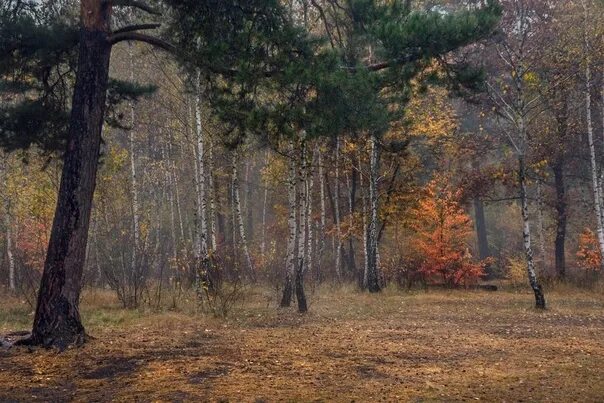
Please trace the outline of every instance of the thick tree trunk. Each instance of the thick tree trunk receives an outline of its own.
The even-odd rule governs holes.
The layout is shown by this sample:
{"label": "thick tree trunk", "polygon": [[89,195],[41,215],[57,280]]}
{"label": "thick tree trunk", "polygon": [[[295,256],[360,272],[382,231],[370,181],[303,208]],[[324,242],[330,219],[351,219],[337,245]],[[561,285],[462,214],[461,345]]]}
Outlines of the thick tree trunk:
{"label": "thick tree trunk", "polygon": [[372,134],[370,138],[370,164],[369,187],[369,209],[370,213],[369,217],[368,234],[368,261],[366,277],[367,279],[367,289],[373,293],[381,291],[379,276],[377,241],[378,236],[377,232],[378,220],[378,191],[377,187],[378,183],[379,167],[379,151],[376,136]]}
{"label": "thick tree trunk", "polygon": [[519,164],[518,175],[520,190],[521,208],[522,212],[523,230],[523,242],[526,260],[527,262],[527,271],[530,284],[534,292],[536,304],[536,307],[540,309],[546,309],[546,303],[542,288],[538,281],[534,264],[533,253],[531,245],[531,236],[528,201],[526,185],[526,169],[524,157],[525,156],[519,155]]}
{"label": "thick tree trunk", "polygon": [[93,194],[95,186],[105,105],[111,47],[107,40],[110,27],[110,3],[98,0],[81,0],[81,21],[78,69],[75,83],[67,144],[56,210],[40,287],[31,337],[25,343],[63,349],[72,344],[82,344],[85,340],[85,331],[80,319],[79,301]]}
{"label": "thick tree trunk", "polygon": [[295,150],[293,144],[289,144],[291,153],[289,164],[288,187],[288,203],[289,207],[288,224],[288,233],[287,252],[285,270],[284,285],[282,299],[280,305],[282,307],[290,307],[293,292],[293,285],[295,273],[295,268],[297,256],[296,251],[296,239],[297,235],[296,216],[297,212],[296,177],[296,168],[294,152]]}
{"label": "thick tree trunk", "polygon": [[558,279],[564,279],[566,274],[565,245],[567,226],[567,210],[566,195],[564,179],[564,161],[561,157],[553,166],[553,170],[555,186],[556,199],[555,203],[556,217],[555,259],[555,268]]}

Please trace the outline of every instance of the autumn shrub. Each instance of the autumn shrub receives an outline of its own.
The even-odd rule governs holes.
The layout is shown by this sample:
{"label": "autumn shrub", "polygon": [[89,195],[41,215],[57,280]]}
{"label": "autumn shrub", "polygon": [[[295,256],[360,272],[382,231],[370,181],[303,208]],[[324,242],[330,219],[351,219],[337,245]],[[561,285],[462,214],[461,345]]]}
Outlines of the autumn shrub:
{"label": "autumn shrub", "polygon": [[600,252],[598,240],[596,234],[588,228],[584,228],[586,229],[580,234],[579,239],[578,249],[576,253],[578,267],[583,272],[585,281],[590,283],[597,279],[598,275],[600,274],[602,263],[602,256]]}
{"label": "autumn shrub", "polygon": [[412,245],[421,257],[420,270],[426,280],[433,283],[438,282],[453,287],[477,282],[484,273],[484,266],[486,262],[475,262],[469,250],[469,245],[473,235],[473,227],[471,219],[461,206],[459,201],[460,191],[455,192],[451,189],[448,178],[443,176],[435,178],[428,185],[424,196],[412,212],[413,226],[415,233]]}

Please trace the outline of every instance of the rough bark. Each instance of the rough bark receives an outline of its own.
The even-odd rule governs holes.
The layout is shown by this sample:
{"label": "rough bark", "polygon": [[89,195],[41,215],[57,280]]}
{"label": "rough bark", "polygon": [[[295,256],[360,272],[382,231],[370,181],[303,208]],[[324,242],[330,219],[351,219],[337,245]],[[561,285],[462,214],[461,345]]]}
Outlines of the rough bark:
{"label": "rough bark", "polygon": [[79,36],[79,54],[67,143],[56,210],[40,287],[31,337],[23,343],[63,349],[70,345],[83,343],[87,337],[80,318],[79,301],[93,194],[95,186],[105,108],[111,46],[107,39],[110,28],[110,3],[98,0],[81,0],[81,26]]}
{"label": "rough bark", "polygon": [[381,291],[380,283],[379,279],[378,254],[377,246],[378,242],[377,225],[378,227],[378,191],[377,187],[378,183],[379,165],[379,153],[376,135],[371,135],[370,140],[370,164],[369,187],[369,209],[368,242],[368,260],[366,277],[367,279],[367,289],[373,293]]}

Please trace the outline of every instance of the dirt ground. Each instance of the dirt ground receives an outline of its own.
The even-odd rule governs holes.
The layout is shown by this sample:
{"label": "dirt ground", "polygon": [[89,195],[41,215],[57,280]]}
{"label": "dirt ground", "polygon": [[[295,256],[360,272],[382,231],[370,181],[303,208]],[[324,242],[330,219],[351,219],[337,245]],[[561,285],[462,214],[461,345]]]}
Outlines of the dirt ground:
{"label": "dirt ground", "polygon": [[[324,290],[311,296],[310,314],[302,317],[293,310],[278,310],[270,299],[259,293],[251,297],[226,321],[186,313],[125,311],[114,306],[102,307],[89,302],[82,311],[88,330],[95,339],[83,347],[62,352],[16,348],[0,352],[0,401],[230,401],[234,402],[311,401],[581,401],[604,401],[604,296],[598,293],[563,291],[548,294],[550,309],[542,313],[532,309],[531,294],[505,291],[493,292],[389,292],[379,295]],[[27,327],[31,317],[27,310],[9,304],[0,308],[0,335]]]}

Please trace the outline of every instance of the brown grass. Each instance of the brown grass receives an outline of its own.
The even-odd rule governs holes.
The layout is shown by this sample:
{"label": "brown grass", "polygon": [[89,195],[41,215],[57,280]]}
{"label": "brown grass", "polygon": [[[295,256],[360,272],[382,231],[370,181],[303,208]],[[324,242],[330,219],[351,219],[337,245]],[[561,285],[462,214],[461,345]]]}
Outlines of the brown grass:
{"label": "brown grass", "polygon": [[[466,400],[507,401],[602,401],[604,394],[604,298],[602,294],[566,288],[548,293],[550,309],[542,313],[532,309],[531,295],[523,292],[400,292],[390,289],[380,295],[359,294],[350,290],[330,290],[325,288],[311,296],[311,312],[303,317],[291,310],[278,310],[267,291],[251,290],[252,295],[228,320],[217,320],[190,313],[127,311],[117,308],[113,298],[102,292],[85,297],[84,317],[89,331],[96,339],[83,347],[59,354],[53,351],[17,349],[0,352],[0,400],[77,401],[278,401],[462,401]],[[17,301],[7,301],[0,310],[0,332],[28,327],[31,316]]]}

